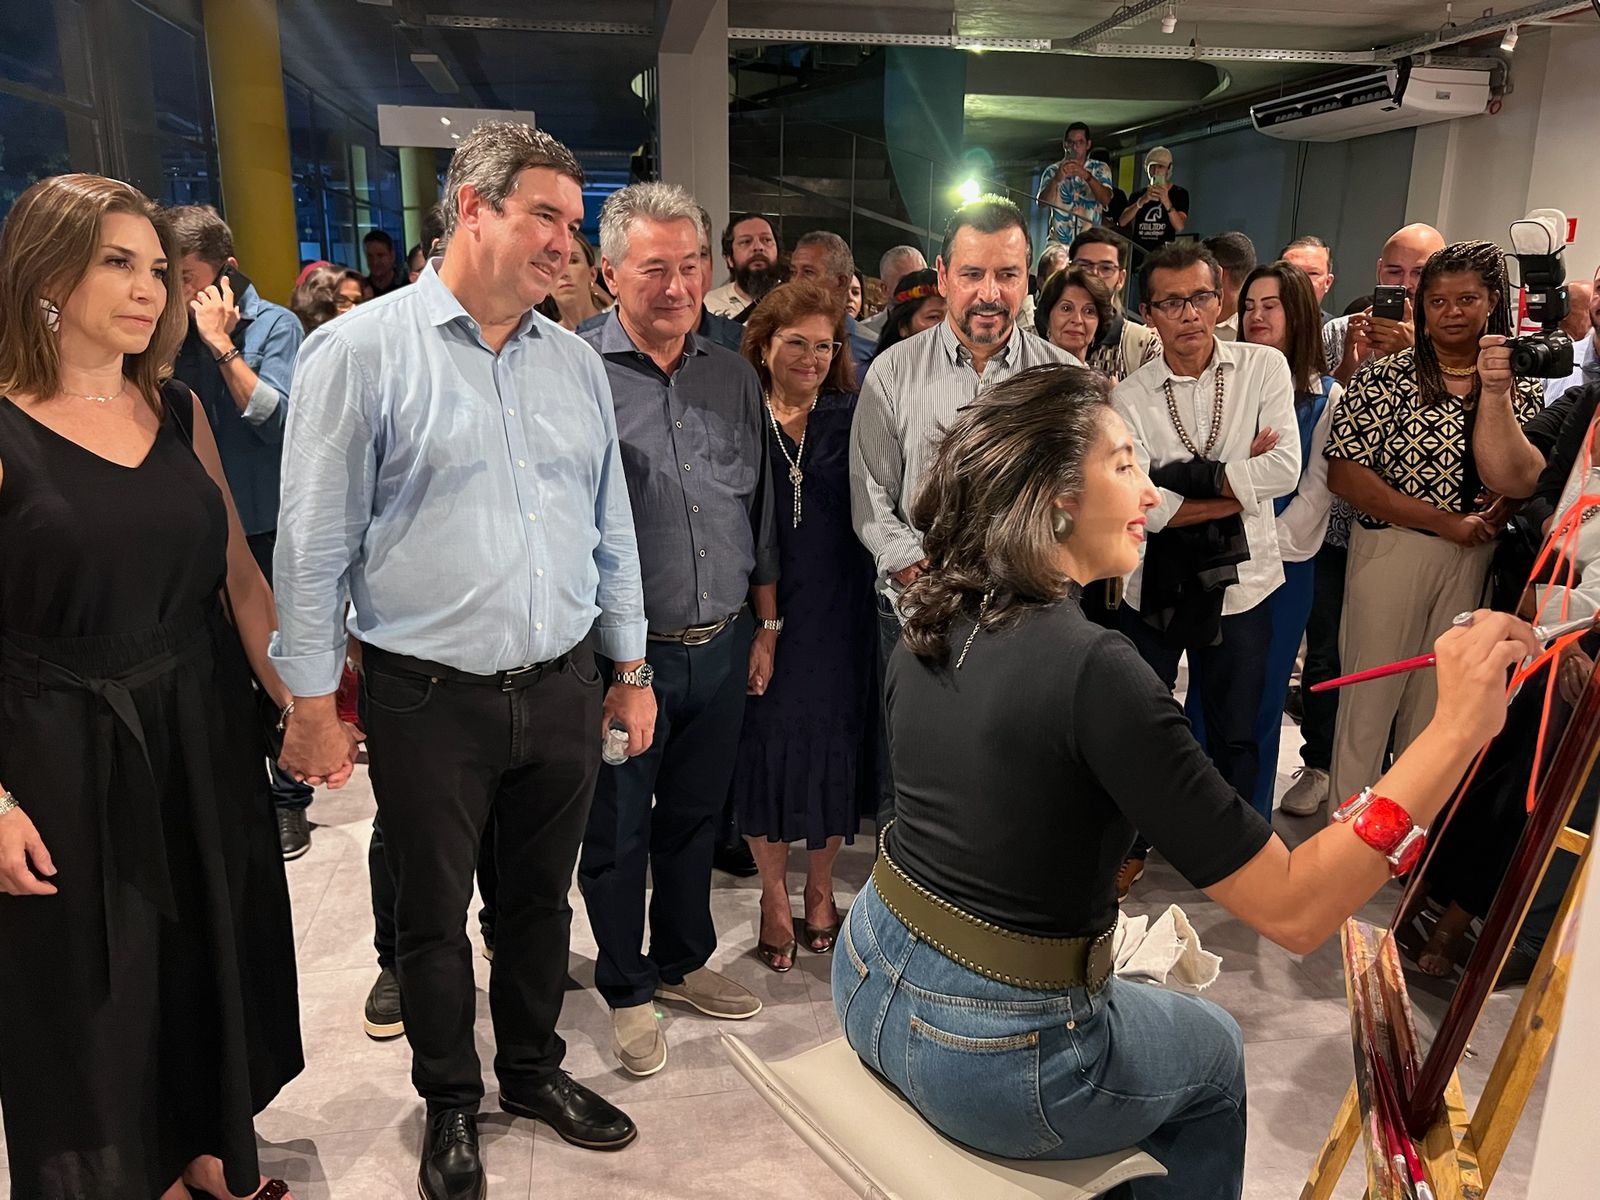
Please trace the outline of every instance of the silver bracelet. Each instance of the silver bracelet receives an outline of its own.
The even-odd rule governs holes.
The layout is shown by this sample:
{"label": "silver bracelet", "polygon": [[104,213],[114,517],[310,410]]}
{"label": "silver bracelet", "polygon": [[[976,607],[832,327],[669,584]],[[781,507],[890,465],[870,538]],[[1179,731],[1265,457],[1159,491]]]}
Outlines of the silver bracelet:
{"label": "silver bracelet", "polygon": [[0,816],[4,815],[13,809],[20,808],[20,804],[12,793],[8,791],[0,791]]}

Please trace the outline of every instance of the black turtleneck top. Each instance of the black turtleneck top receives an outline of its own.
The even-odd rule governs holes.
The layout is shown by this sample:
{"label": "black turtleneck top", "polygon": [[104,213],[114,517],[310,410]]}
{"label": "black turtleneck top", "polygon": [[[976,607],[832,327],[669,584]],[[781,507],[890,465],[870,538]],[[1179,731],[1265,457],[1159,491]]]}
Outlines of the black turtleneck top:
{"label": "black turtleneck top", "polygon": [[1208,887],[1234,873],[1262,849],[1272,834],[1269,824],[1230,788],[1195,740],[1181,708],[1124,635],[1089,623],[1074,596],[1048,607],[1028,610],[1000,630],[978,632],[959,670],[954,667],[974,623],[970,616],[957,619],[949,632],[950,659],[942,667],[917,657],[901,641],[889,664],[887,698],[897,817],[887,836],[890,855],[912,878],[965,911],[1008,929],[1042,936],[1075,937],[1097,934],[1116,922],[1116,876],[1138,829],[1195,887]]}

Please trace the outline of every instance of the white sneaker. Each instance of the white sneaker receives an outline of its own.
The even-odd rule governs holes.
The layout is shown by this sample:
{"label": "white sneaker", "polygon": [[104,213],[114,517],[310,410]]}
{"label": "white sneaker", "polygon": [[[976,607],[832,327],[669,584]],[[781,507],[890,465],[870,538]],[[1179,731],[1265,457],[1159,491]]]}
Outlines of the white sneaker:
{"label": "white sneaker", "polygon": [[1295,772],[1295,781],[1284,795],[1280,806],[1283,813],[1292,816],[1302,817],[1315,815],[1329,797],[1330,777],[1327,771],[1315,768],[1303,767]]}

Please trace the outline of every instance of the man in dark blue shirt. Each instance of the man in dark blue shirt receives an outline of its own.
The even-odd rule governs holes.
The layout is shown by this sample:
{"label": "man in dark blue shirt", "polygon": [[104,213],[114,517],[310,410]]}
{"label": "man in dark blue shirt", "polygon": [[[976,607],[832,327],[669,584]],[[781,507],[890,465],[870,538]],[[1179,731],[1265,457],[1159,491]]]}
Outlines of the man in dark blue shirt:
{"label": "man in dark blue shirt", "polygon": [[[710,1016],[742,1020],[761,1010],[757,996],[705,966],[717,946],[709,896],[715,826],[729,788],[747,692],[761,694],[770,680],[779,630],[776,589],[778,555],[760,383],[748,362],[696,334],[704,292],[700,248],[703,226],[692,197],[674,184],[632,184],[609,197],[601,216],[601,260],[607,286],[619,300],[602,325],[579,333],[602,357],[610,384],[638,544],[648,629],[647,661],[659,707],[654,739],[647,751],[600,773],[577,874],[599,950],[595,984],[613,1011],[614,1051],[625,1070],[638,1076],[653,1074],[666,1063],[666,1042],[651,1001],[657,997],[680,1001]],[[645,949],[647,869],[653,885]],[[611,679],[615,665],[601,658],[603,676]]]}
{"label": "man in dark blue shirt", "polygon": [[[190,313],[190,327],[175,362],[175,376],[197,394],[210,421],[248,545],[270,585],[279,507],[281,456],[290,387],[296,357],[305,333],[292,311],[263,299],[239,269],[230,228],[210,206],[181,206],[168,210],[180,253],[178,269]],[[282,853],[286,860],[301,857],[310,846],[309,806],[314,792],[272,764],[272,793],[277,810]]]}

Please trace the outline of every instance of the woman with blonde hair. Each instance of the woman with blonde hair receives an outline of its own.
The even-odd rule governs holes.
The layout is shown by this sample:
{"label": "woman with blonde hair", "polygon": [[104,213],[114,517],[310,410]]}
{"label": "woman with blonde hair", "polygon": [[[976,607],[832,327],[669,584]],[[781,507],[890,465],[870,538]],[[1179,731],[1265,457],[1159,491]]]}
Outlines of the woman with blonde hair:
{"label": "woman with blonde hair", "polygon": [[290,909],[250,684],[251,669],[276,705],[290,700],[266,656],[276,610],[235,513],[213,436],[194,395],[167,377],[187,320],[176,278],[178,252],[164,216],[144,195],[117,181],[82,173],[41,180],[17,199],[0,232],[0,562],[0,874],[0,1085],[12,1195],[49,1200],[187,1200],[190,1188],[220,1198],[286,1196],[284,1183],[260,1178],[252,1119],[302,1067]]}

